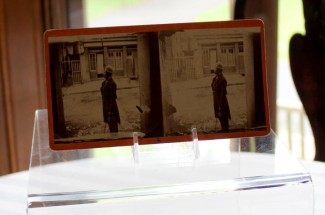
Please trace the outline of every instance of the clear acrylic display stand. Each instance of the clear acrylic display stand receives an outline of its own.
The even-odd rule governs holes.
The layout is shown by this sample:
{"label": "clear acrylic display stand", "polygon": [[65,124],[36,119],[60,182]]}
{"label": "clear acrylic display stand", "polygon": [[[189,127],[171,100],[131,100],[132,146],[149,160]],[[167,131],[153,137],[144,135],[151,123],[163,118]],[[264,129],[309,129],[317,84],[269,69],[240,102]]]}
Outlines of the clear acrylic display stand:
{"label": "clear acrylic display stand", "polygon": [[117,215],[132,214],[151,215],[164,214],[168,215],[179,214],[193,215],[204,214],[258,215],[262,214],[313,215],[313,184],[310,175],[288,151],[276,137],[273,132],[267,136],[261,137],[227,139],[208,141],[197,140],[196,129],[193,129],[193,142],[172,143],[145,145],[139,145],[136,131],[134,135],[134,145],[127,147],[117,147],[93,149],[54,151],[49,148],[48,135],[47,110],[38,110],[36,113],[32,153],[29,173],[27,214],[32,215],[44,214],[49,215],[54,214],[67,215],[112,214]]}

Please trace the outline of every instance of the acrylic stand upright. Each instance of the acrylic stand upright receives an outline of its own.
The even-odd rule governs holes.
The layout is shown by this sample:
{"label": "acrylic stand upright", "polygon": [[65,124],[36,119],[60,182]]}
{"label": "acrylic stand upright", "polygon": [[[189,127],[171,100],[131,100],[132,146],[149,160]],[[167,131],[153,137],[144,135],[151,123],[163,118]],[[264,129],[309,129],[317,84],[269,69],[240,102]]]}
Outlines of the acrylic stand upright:
{"label": "acrylic stand upright", "polygon": [[282,143],[278,140],[273,132],[265,137],[240,138],[206,141],[197,140],[196,129],[193,130],[193,142],[171,143],[147,145],[139,145],[136,131],[134,135],[134,146],[79,150],[53,151],[49,148],[48,137],[47,110],[38,110],[36,114],[31,161],[29,175],[27,211],[28,215],[51,214],[69,215],[73,214],[84,215],[105,215],[110,214],[119,215],[126,214],[157,215],[164,214],[168,215],[179,214],[192,215],[203,214],[258,215],[262,214],[313,215],[313,183],[309,174],[287,150]]}

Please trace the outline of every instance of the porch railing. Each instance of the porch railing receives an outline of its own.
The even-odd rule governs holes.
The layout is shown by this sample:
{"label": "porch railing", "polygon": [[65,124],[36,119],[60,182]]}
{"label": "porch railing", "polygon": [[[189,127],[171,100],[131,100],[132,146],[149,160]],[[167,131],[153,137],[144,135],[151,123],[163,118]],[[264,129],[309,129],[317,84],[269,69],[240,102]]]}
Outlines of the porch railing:
{"label": "porch railing", "polygon": [[308,119],[301,104],[291,104],[282,102],[278,102],[277,107],[277,133],[281,141],[282,141],[286,144],[290,151],[300,159],[311,160],[313,159],[315,152],[314,140]]}

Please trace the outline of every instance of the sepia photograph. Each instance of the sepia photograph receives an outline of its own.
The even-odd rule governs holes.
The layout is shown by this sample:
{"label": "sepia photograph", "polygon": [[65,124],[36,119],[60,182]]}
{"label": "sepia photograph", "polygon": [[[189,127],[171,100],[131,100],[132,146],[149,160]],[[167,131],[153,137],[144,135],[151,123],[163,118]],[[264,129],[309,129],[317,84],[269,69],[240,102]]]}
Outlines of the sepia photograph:
{"label": "sepia photograph", "polygon": [[138,35],[134,34],[115,34],[111,35],[82,35],[58,37],[49,37],[49,45],[52,94],[52,107],[54,126],[54,139],[55,143],[67,143],[116,139],[132,138],[132,131],[140,131],[141,124],[140,119],[141,110],[140,93],[139,95],[140,86],[138,60],[139,55],[138,44]]}
{"label": "sepia photograph", "polygon": [[190,29],[159,32],[159,51],[161,70],[164,128],[164,136],[190,135],[193,127],[197,129],[198,134],[230,133],[260,131],[267,130],[266,112],[263,82],[263,75],[261,41],[261,27],[240,27],[234,28]]}
{"label": "sepia photograph", "polygon": [[200,23],[192,23],[83,29],[57,30],[47,31],[45,35],[45,49],[47,77],[48,111],[50,147],[57,150],[132,145],[134,136],[138,136],[140,144],[174,142],[191,140],[192,129],[196,128],[200,139],[212,139],[250,136],[267,134],[270,129],[265,75],[264,45],[263,24],[259,21],[254,21],[239,21]]}

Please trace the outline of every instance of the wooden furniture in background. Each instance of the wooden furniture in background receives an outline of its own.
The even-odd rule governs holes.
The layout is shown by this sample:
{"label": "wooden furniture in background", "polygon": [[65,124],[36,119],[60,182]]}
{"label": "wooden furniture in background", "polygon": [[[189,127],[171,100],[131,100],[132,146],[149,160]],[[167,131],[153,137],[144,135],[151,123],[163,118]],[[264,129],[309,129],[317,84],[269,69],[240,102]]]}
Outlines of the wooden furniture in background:
{"label": "wooden furniture in background", "polygon": [[12,1],[0,0],[1,16],[1,35],[1,82],[2,87],[1,94],[2,99],[1,108],[3,118],[1,121],[1,149],[5,150],[1,152],[2,160],[6,160],[7,166],[3,171],[1,166],[1,174],[8,172],[14,172],[28,168],[29,162],[29,153],[31,149],[31,143],[33,128],[34,113],[36,109],[45,107],[45,88],[44,67],[42,51],[42,34],[43,28],[41,10],[41,1],[34,1],[14,0]]}
{"label": "wooden furniture in background", "polygon": [[[82,8],[82,0],[37,0],[33,1],[17,0],[0,0],[0,175],[28,169],[32,139],[35,110],[46,108],[45,68],[43,50],[43,34],[45,30],[53,28],[82,27],[82,12],[80,15],[80,8]],[[77,11],[77,14],[68,15],[69,10]]]}
{"label": "wooden furniture in background", "polygon": [[302,0],[303,4],[305,23],[306,35],[296,34],[291,38],[289,50],[291,71],[294,83],[311,125],[315,141],[315,160],[325,162],[325,146],[324,142],[325,134],[325,110],[324,112],[325,104],[324,98],[325,94],[325,86],[324,84],[325,78],[325,4],[323,0]]}

